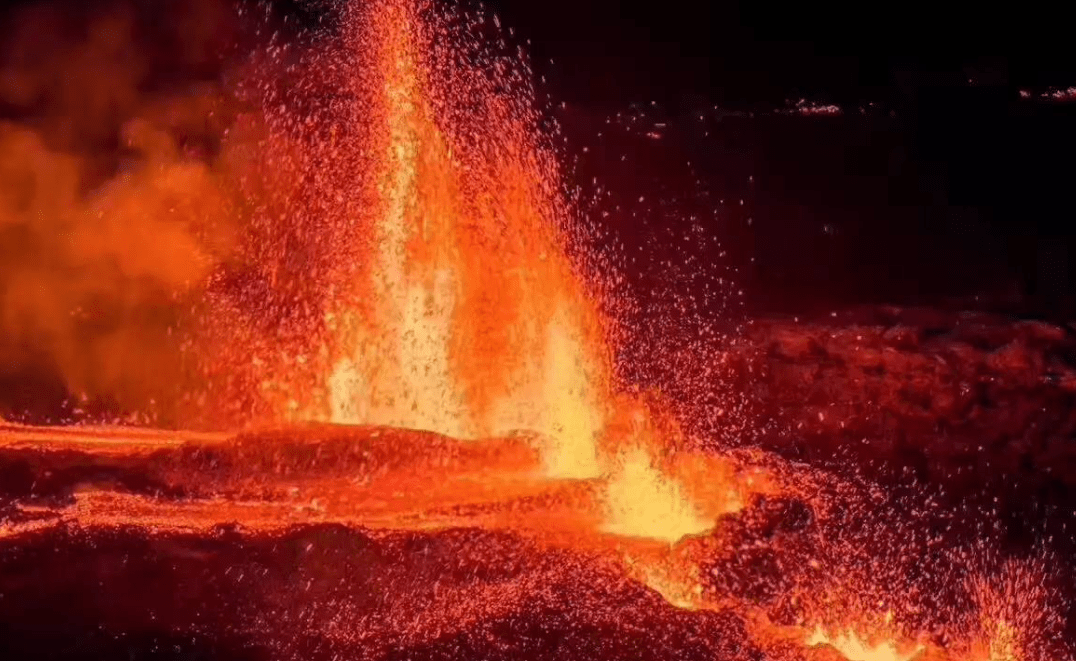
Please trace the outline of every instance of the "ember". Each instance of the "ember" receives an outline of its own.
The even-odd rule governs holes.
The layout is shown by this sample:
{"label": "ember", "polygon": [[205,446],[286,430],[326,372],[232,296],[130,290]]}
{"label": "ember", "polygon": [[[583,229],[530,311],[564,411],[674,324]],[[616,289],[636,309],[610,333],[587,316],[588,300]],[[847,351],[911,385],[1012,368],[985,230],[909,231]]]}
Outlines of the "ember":
{"label": "ember", "polygon": [[[0,421],[0,640],[15,658],[161,653],[179,658],[336,659],[847,659],[851,661],[1042,661],[1069,658],[1059,571],[1048,553],[1010,558],[988,534],[970,533],[925,490],[907,497],[862,478],[789,461],[776,453],[697,439],[686,407],[652,384],[630,383],[621,344],[634,341],[613,267],[622,256],[597,254],[582,238],[587,220],[568,186],[524,61],[505,44],[499,18],[420,0],[375,0],[342,8],[339,23],[303,47],[273,43],[241,83],[243,102],[209,166],[180,152],[167,131],[133,120],[123,135],[153,165],[110,184],[86,210],[75,204],[79,164],[53,153],[34,132],[4,128],[0,137],[32,151],[72,207],[77,231],[62,241],[39,223],[47,201],[10,216],[98,267],[115,258],[121,274],[94,285],[123,287],[129,317],[158,295],[190,304],[164,334],[178,337],[177,359],[157,358],[184,391],[146,414],[154,425],[36,426]],[[719,401],[713,371],[748,369],[762,344],[797,365],[822,351],[844,351],[832,333],[822,345],[796,325],[754,345],[721,346],[709,328],[686,346],[650,347],[679,379]],[[76,323],[65,319],[50,344],[73,392],[96,389],[138,404],[132,393],[163,375],[130,373],[125,341],[147,340],[126,326],[92,344],[93,360],[78,356]],[[55,309],[94,297],[66,290],[45,310],[30,284],[5,303],[5,325],[27,331],[56,324]],[[707,424],[750,425],[741,399],[713,406]],[[860,383],[900,358],[865,344]],[[796,113],[837,115],[839,108],[799,103]],[[51,282],[57,277],[36,264],[25,271]],[[814,408],[813,427],[836,424]],[[93,370],[116,358],[106,377]]]}

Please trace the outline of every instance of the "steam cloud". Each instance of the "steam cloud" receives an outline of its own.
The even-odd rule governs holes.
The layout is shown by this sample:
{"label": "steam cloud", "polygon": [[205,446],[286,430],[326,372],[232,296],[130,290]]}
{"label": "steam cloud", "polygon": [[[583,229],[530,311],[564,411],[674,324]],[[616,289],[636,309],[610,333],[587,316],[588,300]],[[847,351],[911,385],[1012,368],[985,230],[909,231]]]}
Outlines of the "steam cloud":
{"label": "steam cloud", "polygon": [[222,80],[232,63],[224,55],[236,36],[235,14],[216,0],[149,2],[130,0],[91,10],[71,2],[26,7],[3,27],[0,51],[0,418],[37,420],[90,415],[71,407],[94,409],[101,415],[156,411],[164,420],[198,376],[183,354],[194,314],[204,308],[221,263],[243,259],[241,235],[250,215],[242,184],[251,131],[243,132],[241,106]]}

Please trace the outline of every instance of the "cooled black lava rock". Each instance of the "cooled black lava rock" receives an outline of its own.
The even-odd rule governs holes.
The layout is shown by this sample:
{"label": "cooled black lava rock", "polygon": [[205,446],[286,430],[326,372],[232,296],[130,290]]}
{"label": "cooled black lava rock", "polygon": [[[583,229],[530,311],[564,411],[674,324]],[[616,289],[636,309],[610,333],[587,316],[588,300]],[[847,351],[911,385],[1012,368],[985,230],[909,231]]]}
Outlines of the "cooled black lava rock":
{"label": "cooled black lava rock", "polygon": [[812,320],[755,320],[745,338],[731,345],[725,357],[731,373],[731,395],[742,399],[747,418],[745,439],[787,457],[846,474],[854,470],[891,490],[931,491],[933,499],[954,508],[982,509],[1015,522],[1026,522],[1020,535],[1028,542],[1044,537],[1071,537],[1064,528],[1075,521],[1058,513],[1076,510],[1076,336],[1068,327],[987,314],[881,307],[860,309]]}
{"label": "cooled black lava rock", "polygon": [[589,559],[569,552],[544,550],[510,534],[463,529],[431,533],[375,533],[337,526],[308,526],[273,535],[214,530],[206,535],[159,533],[134,528],[83,530],[59,526],[0,542],[0,645],[6,659],[185,659],[241,661],[359,659],[554,661],[566,658],[604,660],[727,659],[731,661],[760,661],[763,655],[749,643],[742,621],[733,614],[677,610],[650,590]]}

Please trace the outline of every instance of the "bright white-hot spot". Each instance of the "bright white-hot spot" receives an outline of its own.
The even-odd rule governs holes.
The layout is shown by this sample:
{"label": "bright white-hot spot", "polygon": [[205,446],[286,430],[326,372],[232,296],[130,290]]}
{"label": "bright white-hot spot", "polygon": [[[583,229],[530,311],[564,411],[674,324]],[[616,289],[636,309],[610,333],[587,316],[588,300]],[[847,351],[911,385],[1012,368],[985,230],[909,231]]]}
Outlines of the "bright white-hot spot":
{"label": "bright white-hot spot", "polygon": [[713,527],[713,522],[704,519],[687,497],[680,485],[666,476],[653,465],[650,455],[643,447],[634,446],[619,457],[619,464],[607,487],[606,516],[605,530],[620,535],[656,539],[673,543],[688,535],[704,533]]}
{"label": "bright white-hot spot", "polygon": [[855,632],[850,630],[844,633],[832,636],[817,627],[806,642],[808,646],[816,646],[827,645],[837,650],[849,661],[913,661],[923,654],[925,648],[921,645],[917,645],[908,650],[901,650],[896,641],[886,640],[872,644],[863,639]]}

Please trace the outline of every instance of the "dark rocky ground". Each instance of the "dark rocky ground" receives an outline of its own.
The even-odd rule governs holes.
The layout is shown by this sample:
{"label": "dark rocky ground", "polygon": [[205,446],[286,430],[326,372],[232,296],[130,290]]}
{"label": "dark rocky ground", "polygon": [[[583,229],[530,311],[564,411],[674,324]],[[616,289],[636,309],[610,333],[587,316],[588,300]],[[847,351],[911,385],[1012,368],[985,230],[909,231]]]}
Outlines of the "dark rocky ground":
{"label": "dark rocky ground", "polygon": [[207,659],[247,660],[284,658],[416,660],[525,659],[702,659],[759,660],[762,654],[748,642],[741,620],[730,613],[686,613],[671,607],[658,595],[570,552],[540,551],[516,537],[476,530],[379,534],[335,526],[307,526],[269,537],[239,535],[222,528],[218,535],[149,534],[145,529],[82,531],[58,527],[5,548],[0,558],[0,640],[7,659]]}
{"label": "dark rocky ground", "polygon": [[[785,625],[797,622],[809,587],[834,576],[863,585],[864,594],[897,595],[921,625],[966,626],[972,598],[961,578],[971,570],[960,558],[994,559],[1048,557],[1054,650],[1074,634],[1065,596],[1072,594],[1073,510],[1076,505],[1076,335],[1070,327],[995,315],[875,307],[811,319],[756,320],[727,353],[747,415],[761,421],[758,434],[741,442],[766,448],[794,462],[866,479],[861,493],[821,493],[824,511],[807,499],[758,499],[723,525],[720,535],[695,542],[708,595],[732,595]],[[329,525],[306,525],[270,535],[224,526],[208,536],[127,528],[81,528],[63,523],[0,541],[0,642],[10,659],[340,659],[806,659],[791,647],[783,657],[759,648],[745,632],[742,616],[728,612],[688,613],[587,555],[541,548],[510,534],[477,530],[383,533]],[[0,450],[0,517],[14,524],[71,504],[76,490],[91,487],[173,502],[228,493],[229,487],[264,472],[362,473],[387,461],[398,468],[444,460],[482,463],[486,458],[440,439],[387,434],[359,447],[342,434],[317,445],[276,439],[269,454],[262,438],[241,439],[231,449],[166,449],[125,459],[11,448]],[[980,542],[995,555],[977,556]]]}
{"label": "dark rocky ground", "polygon": [[750,324],[746,342],[738,343],[730,354],[740,374],[734,387],[746,397],[748,409],[762,431],[746,439],[789,458],[845,471],[851,468],[897,492],[928,491],[952,506],[998,514],[1012,540],[1027,544],[1051,536],[1071,548],[1076,508],[1076,338],[1073,327],[979,313],[952,313],[935,310],[874,307],[810,319],[758,320]]}

